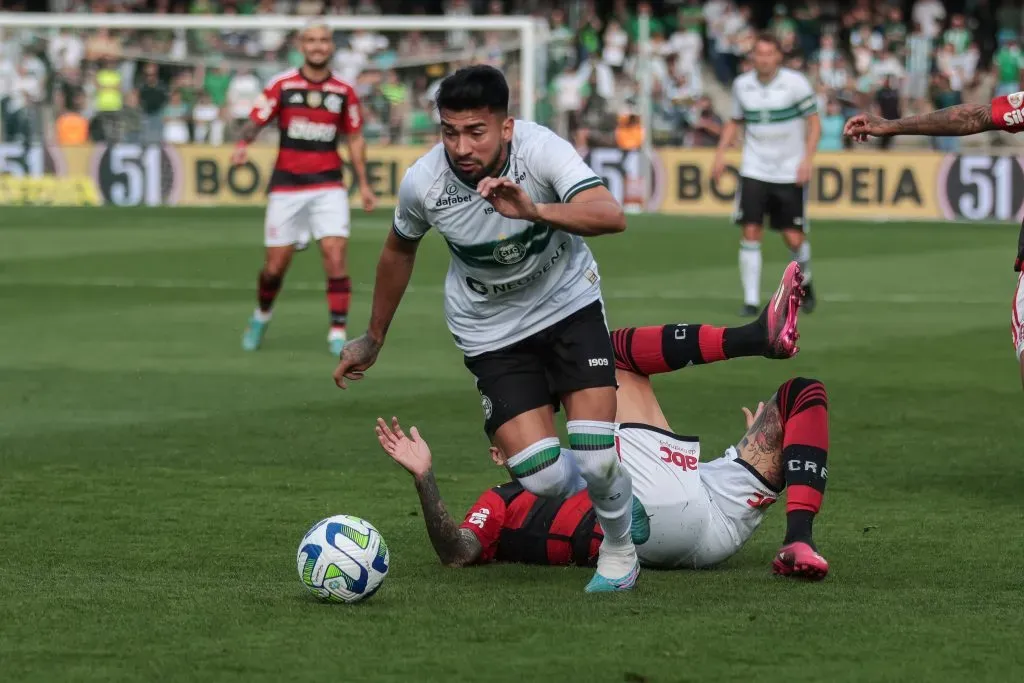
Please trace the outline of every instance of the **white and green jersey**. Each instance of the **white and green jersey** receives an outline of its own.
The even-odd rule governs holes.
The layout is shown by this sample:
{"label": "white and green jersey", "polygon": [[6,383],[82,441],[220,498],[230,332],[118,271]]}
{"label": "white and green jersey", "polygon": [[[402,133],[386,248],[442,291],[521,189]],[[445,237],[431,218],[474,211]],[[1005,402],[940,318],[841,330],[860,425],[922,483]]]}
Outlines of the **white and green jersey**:
{"label": "white and green jersey", "polygon": [[788,68],[781,68],[769,83],[762,83],[753,70],[736,77],[732,87],[733,103],[732,118],[744,125],[743,157],[740,172],[740,176],[773,183],[795,183],[799,166],[804,157],[806,145],[806,117],[816,113],[817,108],[814,90],[804,75]]}
{"label": "white and green jersey", "polygon": [[[471,187],[461,181],[452,167],[443,146],[439,144],[410,167],[400,186],[393,229],[401,239],[420,240],[432,225],[444,238],[452,255],[445,283],[445,309],[448,326],[462,352],[469,357],[509,346],[547,328],[601,298],[597,265],[583,238],[543,224],[503,217]],[[536,203],[567,202],[580,192],[603,184],[570,144],[542,125],[516,120],[506,166],[500,174],[519,183]]]}

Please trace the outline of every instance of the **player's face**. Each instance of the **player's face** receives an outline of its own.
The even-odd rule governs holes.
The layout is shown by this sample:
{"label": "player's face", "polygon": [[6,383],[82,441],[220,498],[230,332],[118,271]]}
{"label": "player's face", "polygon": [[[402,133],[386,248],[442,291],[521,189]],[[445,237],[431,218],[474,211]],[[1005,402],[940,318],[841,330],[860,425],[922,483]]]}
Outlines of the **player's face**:
{"label": "player's face", "polygon": [[754,67],[760,77],[765,78],[772,76],[780,66],[783,56],[780,50],[771,43],[758,41],[755,45],[752,54]]}
{"label": "player's face", "polygon": [[477,109],[458,112],[442,109],[440,113],[442,138],[445,149],[460,178],[469,184],[474,185],[484,178],[498,173],[506,160],[507,147],[511,140],[513,129],[513,118],[485,109]]}
{"label": "player's face", "polygon": [[311,27],[303,32],[301,39],[301,48],[306,64],[314,68],[322,68],[328,64],[334,52],[334,46],[331,34],[325,27]]}

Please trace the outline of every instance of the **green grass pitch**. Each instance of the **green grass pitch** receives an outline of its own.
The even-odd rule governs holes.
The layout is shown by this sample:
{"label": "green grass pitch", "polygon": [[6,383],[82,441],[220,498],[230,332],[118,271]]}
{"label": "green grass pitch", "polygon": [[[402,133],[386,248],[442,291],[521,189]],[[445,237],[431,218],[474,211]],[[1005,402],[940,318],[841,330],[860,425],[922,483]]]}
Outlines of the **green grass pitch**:
{"label": "green grass pitch", "polygon": [[[437,235],[425,240],[412,286],[377,365],[363,382],[343,394],[331,382],[322,276],[315,252],[300,254],[285,286],[263,351],[242,353],[239,336],[251,308],[263,241],[259,210],[2,209],[0,231],[0,679],[7,681],[580,681],[1017,681],[1024,667],[1021,644],[1024,464],[1020,438],[1021,386],[1008,334],[1013,226],[816,223],[813,234],[815,282],[822,301],[816,314],[802,318],[802,354],[792,361],[741,360],[660,377],[655,385],[674,428],[704,437],[704,459],[716,456],[742,433],[741,407],[768,397],[784,379],[798,374],[823,379],[831,393],[831,483],[815,534],[834,571],[823,584],[794,583],[771,576],[769,562],[781,539],[785,511],[780,503],[742,553],[714,572],[646,572],[634,595],[583,596],[590,570],[504,566],[449,571],[434,561],[409,477],[379,452],[371,429],[375,416],[397,414],[431,440],[441,489],[456,515],[502,476],[488,461],[478,396],[444,325],[441,290],[448,254]],[[601,265],[611,325],[738,321],[737,233],[722,219],[632,217],[627,234],[591,241]],[[311,523],[334,512],[364,516],[382,529],[394,561],[384,589],[368,603],[352,607],[316,603],[298,583],[294,559],[299,538]],[[352,331],[365,326],[376,257],[390,219],[385,211],[368,219],[358,213],[349,255],[356,284]],[[766,236],[764,289],[769,292],[787,257],[779,239]]]}

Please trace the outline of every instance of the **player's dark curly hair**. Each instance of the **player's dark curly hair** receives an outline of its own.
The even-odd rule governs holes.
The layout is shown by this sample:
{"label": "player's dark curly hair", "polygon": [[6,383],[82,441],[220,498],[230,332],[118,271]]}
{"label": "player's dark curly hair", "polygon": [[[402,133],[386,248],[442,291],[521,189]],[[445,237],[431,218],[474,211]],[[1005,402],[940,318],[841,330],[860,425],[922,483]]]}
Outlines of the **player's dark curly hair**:
{"label": "player's dark curly hair", "polygon": [[509,107],[509,87],[503,74],[496,68],[486,65],[475,65],[460,69],[443,80],[440,86],[436,100],[436,104],[439,110],[444,109],[457,112],[483,108],[497,114],[506,115]]}

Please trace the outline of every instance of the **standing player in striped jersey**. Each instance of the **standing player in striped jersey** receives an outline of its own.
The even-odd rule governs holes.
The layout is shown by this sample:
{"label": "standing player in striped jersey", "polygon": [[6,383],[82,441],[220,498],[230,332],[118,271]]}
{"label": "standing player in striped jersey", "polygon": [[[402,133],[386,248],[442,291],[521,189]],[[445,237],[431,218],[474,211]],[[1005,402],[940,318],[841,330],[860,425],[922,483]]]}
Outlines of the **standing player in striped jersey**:
{"label": "standing player in striped jersey", "polygon": [[327,340],[330,352],[339,356],[344,346],[352,286],[347,269],[347,245],[350,227],[348,195],[342,179],[342,160],[337,150],[340,138],[345,137],[365,212],[373,210],[377,201],[367,181],[365,143],[361,133],[362,117],[358,98],[352,87],[332,74],[328,66],[334,51],[330,30],[323,24],[310,24],[300,35],[304,65],[273,78],[255,105],[232,157],[233,166],[247,162],[247,148],[262,128],[276,118],[280,132],[279,152],[269,184],[265,226],[265,261],[258,280],[258,304],[242,337],[244,350],[258,350],[270,323],[273,306],[296,247],[303,248],[311,238],[319,242],[325,275],[330,324]]}
{"label": "standing player in striped jersey", "polygon": [[[827,393],[821,382],[797,377],[781,385],[774,396],[747,417],[747,434],[719,459],[699,463],[700,440],[671,433],[648,376],[749,354],[783,359],[795,355],[800,297],[798,265],[790,264],[774,300],[786,305],[768,308],[756,322],[732,328],[684,324],[614,330],[612,335],[619,384],[617,446],[622,464],[634,480],[632,537],[644,566],[668,569],[712,567],[736,553],[757,529],[768,509],[786,489],[787,531],[781,548],[772,561],[774,572],[785,576],[821,579],[828,573],[829,563],[816,551],[811,531],[827,481],[828,420]],[[390,424],[378,419],[376,434],[384,451],[413,475],[430,540],[442,564],[457,567],[494,562],[593,566],[603,534],[578,474],[568,499],[535,496],[515,480],[484,491],[459,525],[444,504],[434,476],[430,450],[415,426],[407,437],[395,417]],[[499,464],[507,464],[500,452],[492,448],[492,458]]]}
{"label": "standing player in striped jersey", "polygon": [[[1024,91],[995,97],[990,104],[961,104],[925,114],[893,120],[886,120],[872,114],[858,114],[846,122],[843,134],[863,143],[868,136],[885,137],[904,135],[923,135],[932,137],[951,136],[963,136],[995,130],[1017,133],[1024,132]],[[1013,269],[1019,274],[1011,311],[1011,335],[1020,368],[1022,384],[1024,386],[1024,271],[1024,225],[1022,225],[1018,240],[1018,250]]]}
{"label": "standing player in striped jersey", "polygon": [[804,311],[812,312],[816,301],[811,285],[810,250],[805,212],[805,194],[821,132],[814,91],[806,77],[798,72],[781,66],[783,54],[778,41],[771,35],[760,35],[752,51],[754,69],[736,78],[732,86],[733,104],[732,116],[723,129],[712,170],[712,177],[717,181],[724,173],[726,152],[732,145],[742,125],[744,133],[743,151],[735,219],[742,228],[739,256],[739,264],[743,295],[742,315],[757,316],[759,311],[762,261],[761,245],[765,217],[769,219],[771,228],[779,231],[804,274]]}

